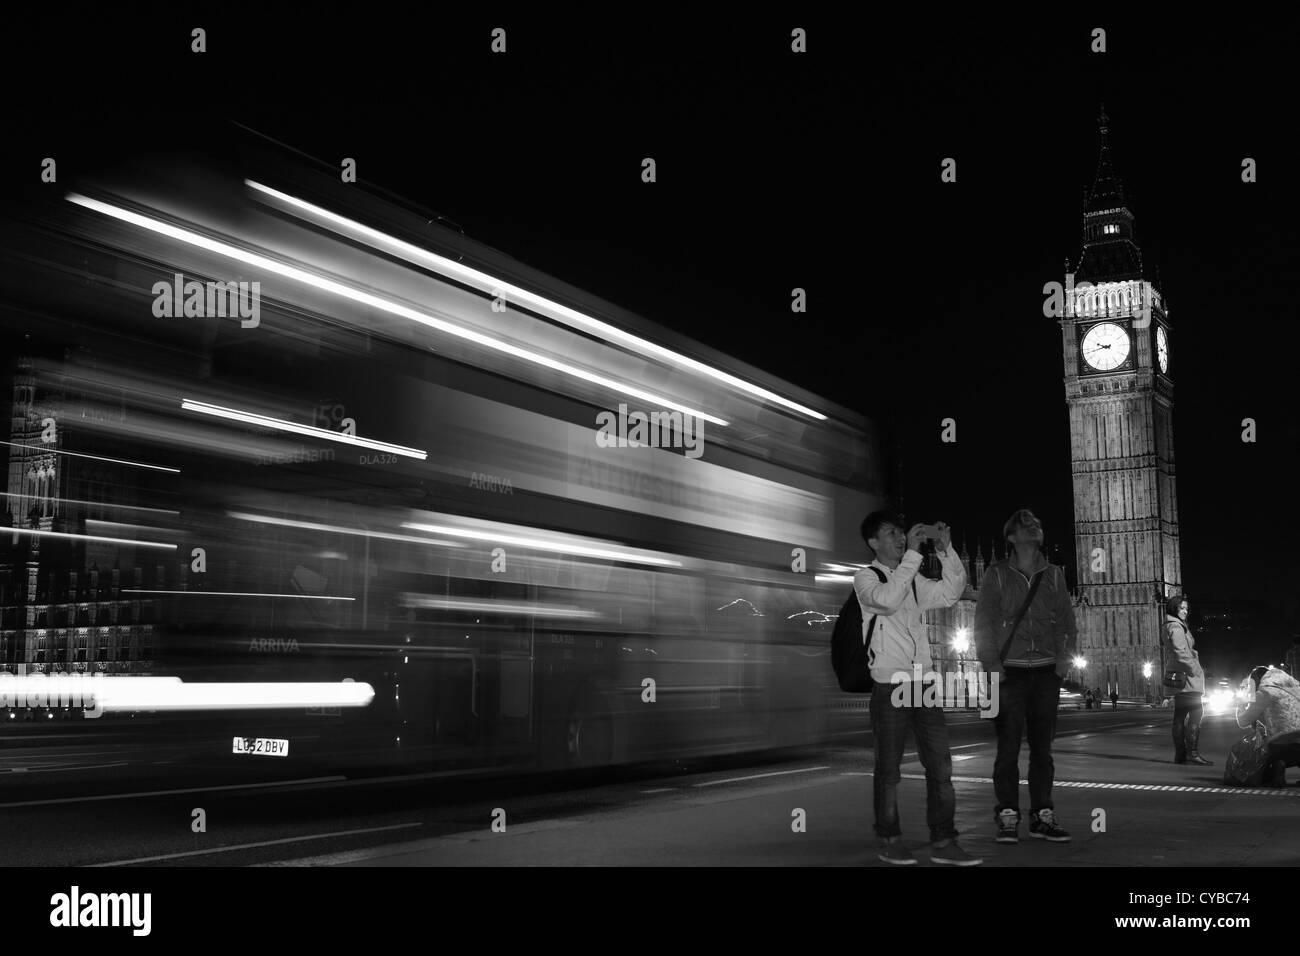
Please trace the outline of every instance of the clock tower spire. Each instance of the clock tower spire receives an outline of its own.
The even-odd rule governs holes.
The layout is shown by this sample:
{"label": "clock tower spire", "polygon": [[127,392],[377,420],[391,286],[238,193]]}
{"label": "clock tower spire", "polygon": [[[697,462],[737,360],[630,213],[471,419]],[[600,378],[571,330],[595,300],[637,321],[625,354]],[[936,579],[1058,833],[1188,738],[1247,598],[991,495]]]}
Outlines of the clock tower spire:
{"label": "clock tower spire", "polygon": [[1060,320],[1063,336],[1065,394],[1069,410],[1079,599],[1080,653],[1098,666],[1097,678],[1126,696],[1159,694],[1161,688],[1141,677],[1145,662],[1159,675],[1162,609],[1156,599],[1180,590],[1181,581],[1172,420],[1173,392],[1169,318],[1158,287],[1145,277],[1132,214],[1112,162],[1109,140],[1110,122],[1103,109],[1099,118],[1100,152],[1093,186],[1085,192],[1082,249],[1076,273],[1066,272],[1066,313]]}
{"label": "clock tower spire", "polygon": [[1142,279],[1143,269],[1141,252],[1137,244],[1134,216],[1127,206],[1121,181],[1114,171],[1109,143],[1109,120],[1103,106],[1099,118],[1100,150],[1096,173],[1090,190],[1085,191],[1082,248],[1076,280],[1093,282]]}

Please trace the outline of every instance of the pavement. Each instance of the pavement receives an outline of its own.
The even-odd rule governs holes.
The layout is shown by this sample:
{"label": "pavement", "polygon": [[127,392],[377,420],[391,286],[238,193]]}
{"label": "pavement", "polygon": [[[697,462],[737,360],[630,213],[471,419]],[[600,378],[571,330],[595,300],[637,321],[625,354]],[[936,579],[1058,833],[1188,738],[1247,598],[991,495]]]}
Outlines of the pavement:
{"label": "pavement", "polygon": [[[565,817],[515,811],[509,798],[481,809],[482,826],[428,839],[281,861],[270,866],[321,866],[880,866],[872,833],[870,750],[849,744],[797,765],[740,769],[718,778],[683,777],[644,781],[630,798],[625,791],[602,801],[600,788],[594,788],[587,808]],[[1300,862],[1300,769],[1289,770],[1292,787],[1242,790],[1221,784],[1225,752],[1241,733],[1230,716],[1205,718],[1200,749],[1214,767],[1173,764],[1168,711],[1135,707],[1117,712],[1061,714],[1055,748],[1057,817],[1074,838],[1066,844],[1028,838],[1025,818],[1019,845],[997,844],[993,839],[991,771],[994,749],[991,728],[973,727],[965,735],[953,733],[954,777],[962,846],[991,866],[1060,866],[1071,867],[1292,866]],[[899,793],[904,839],[925,866],[929,866],[923,770],[911,751],[905,759]]]}

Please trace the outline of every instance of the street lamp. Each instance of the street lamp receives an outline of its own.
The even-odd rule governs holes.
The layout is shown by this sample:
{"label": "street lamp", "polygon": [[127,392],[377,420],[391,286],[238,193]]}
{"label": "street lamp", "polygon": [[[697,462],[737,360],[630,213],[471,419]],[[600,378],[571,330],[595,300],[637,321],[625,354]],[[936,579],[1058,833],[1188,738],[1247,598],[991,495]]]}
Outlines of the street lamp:
{"label": "street lamp", "polygon": [[1142,670],[1143,676],[1147,683],[1146,694],[1147,702],[1150,703],[1152,698],[1151,687],[1150,681],[1153,673],[1153,664],[1149,661],[1143,663]]}
{"label": "street lamp", "polygon": [[957,662],[960,688],[958,692],[960,699],[966,699],[966,685],[964,670],[964,654],[970,650],[971,645],[969,637],[969,629],[963,627],[958,629],[952,642],[952,646],[957,655]]}
{"label": "street lamp", "polygon": [[1081,656],[1076,655],[1073,659],[1073,664],[1078,672],[1078,677],[1081,693],[1087,690],[1083,687],[1084,679],[1084,671],[1087,665],[1086,659]]}

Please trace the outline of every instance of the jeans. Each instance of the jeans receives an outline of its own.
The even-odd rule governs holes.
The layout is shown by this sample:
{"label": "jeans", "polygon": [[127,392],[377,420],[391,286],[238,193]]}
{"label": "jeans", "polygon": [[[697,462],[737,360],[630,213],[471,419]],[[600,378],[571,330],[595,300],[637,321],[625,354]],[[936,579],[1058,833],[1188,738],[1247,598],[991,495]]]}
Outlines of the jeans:
{"label": "jeans", "polygon": [[1019,757],[1022,738],[1027,734],[1030,752],[1028,779],[1032,812],[1053,808],[1051,793],[1054,779],[1054,765],[1051,749],[1055,734],[1061,681],[1053,666],[1036,668],[1006,668],[1001,676],[999,713],[994,719],[998,745],[993,774],[996,804],[995,815],[1004,809],[1019,811]]}
{"label": "jeans", "polygon": [[[955,794],[952,782],[952,763],[945,717],[940,707],[895,707],[892,701],[893,686],[878,683],[872,694],[870,709],[874,746],[873,792],[874,798],[875,832],[881,839],[901,836],[897,795],[906,736],[909,728],[914,735],[919,758],[925,770],[927,795],[927,822],[932,842],[956,838],[955,819]],[[911,701],[921,702],[921,687],[916,683]]]}

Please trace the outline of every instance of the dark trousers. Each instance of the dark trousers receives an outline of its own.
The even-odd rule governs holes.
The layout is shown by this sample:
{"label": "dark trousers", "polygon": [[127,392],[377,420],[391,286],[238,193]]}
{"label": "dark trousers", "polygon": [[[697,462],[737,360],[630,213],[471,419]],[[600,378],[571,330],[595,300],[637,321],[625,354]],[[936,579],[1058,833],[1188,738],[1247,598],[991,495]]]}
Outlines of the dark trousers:
{"label": "dark trousers", "polygon": [[1271,761],[1280,761],[1288,767],[1300,766],[1300,742],[1292,740],[1280,742],[1269,741],[1267,745],[1268,756]]}
{"label": "dark trousers", "polygon": [[[955,819],[955,794],[952,782],[952,764],[945,718],[941,707],[893,706],[893,686],[877,684],[872,694],[870,712],[874,742],[873,791],[876,835],[882,838],[901,836],[897,794],[901,777],[900,768],[909,729],[915,738],[919,758],[925,770],[927,795],[927,820],[931,840],[935,842],[956,837]],[[921,688],[916,684],[912,701],[921,702]]]}
{"label": "dark trousers", "polygon": [[1001,676],[999,712],[994,721],[998,744],[993,774],[996,804],[995,815],[1004,809],[1019,811],[1019,756],[1022,739],[1027,735],[1029,747],[1029,789],[1032,812],[1053,808],[1051,793],[1054,779],[1054,766],[1051,749],[1055,734],[1061,682],[1053,666],[1038,668],[1006,668]]}
{"label": "dark trousers", "polygon": [[1203,714],[1202,694],[1196,693],[1179,693],[1174,696],[1175,706],[1171,731],[1175,747],[1175,759],[1184,760],[1188,755],[1197,753],[1200,727]]}
{"label": "dark trousers", "polygon": [[1268,761],[1260,785],[1278,787],[1286,786],[1286,771],[1288,767],[1300,766],[1300,742],[1292,740],[1279,742],[1270,740],[1267,745]]}

